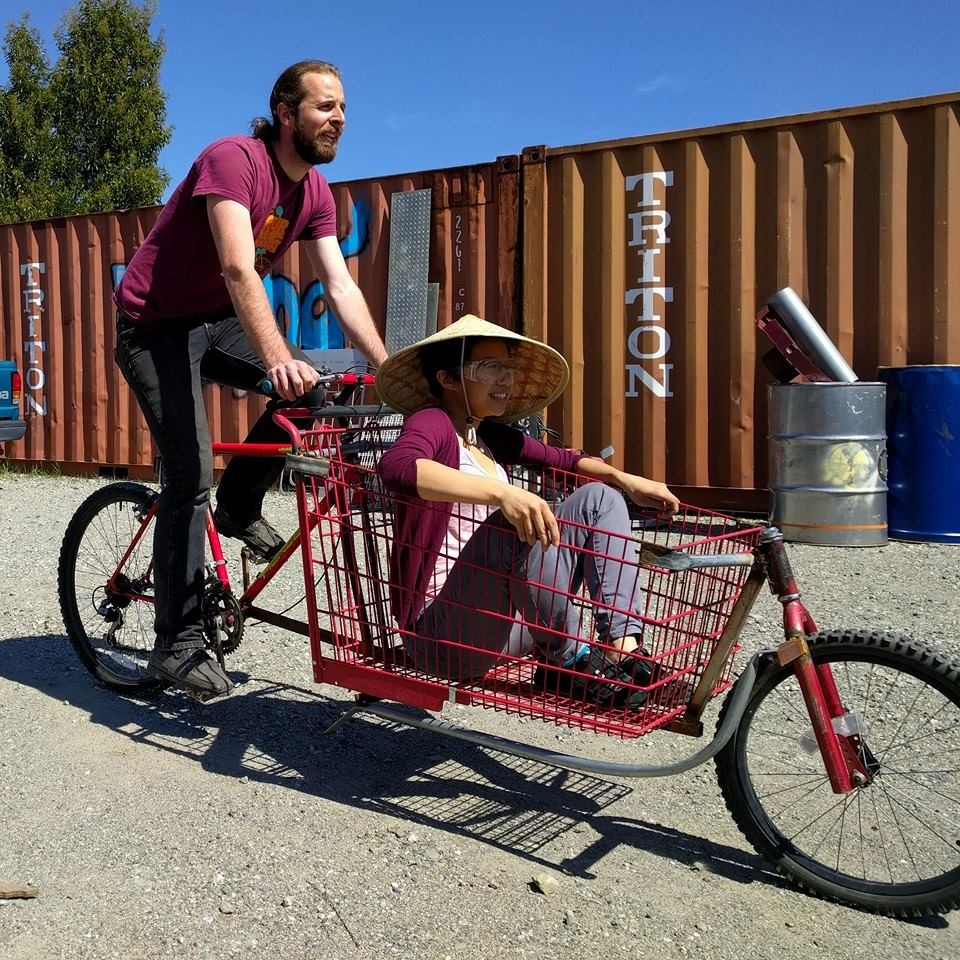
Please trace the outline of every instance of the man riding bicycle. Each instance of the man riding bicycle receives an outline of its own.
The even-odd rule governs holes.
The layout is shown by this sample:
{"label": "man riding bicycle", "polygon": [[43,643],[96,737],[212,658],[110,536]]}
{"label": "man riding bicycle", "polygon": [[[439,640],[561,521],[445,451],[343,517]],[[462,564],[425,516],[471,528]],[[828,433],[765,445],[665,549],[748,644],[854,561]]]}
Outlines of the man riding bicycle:
{"label": "man riding bicycle", "polygon": [[[204,379],[252,391],[267,377],[280,397],[316,406],[322,399],[317,372],[301,349],[282,338],[261,280],[295,240],[303,243],[331,304],[352,342],[377,366],[387,355],[364,298],[348,271],[338,244],[336,209],[327,180],[313,167],[333,160],[345,123],[345,102],[339,70],[329,63],[310,59],[290,66],[279,77],[270,96],[271,117],[254,120],[252,136],[227,136],[202,151],[129,264],[114,296],[118,309],[116,361],[137,398],[162,457],[164,472],[154,539],[156,641],[149,672],[206,698],[228,692],[232,685],[220,665],[205,652],[201,605],[204,576],[204,531],[212,480],[211,443],[202,395]],[[243,540],[258,557],[269,560],[282,546],[283,540],[261,514],[264,494],[277,480],[284,462],[276,458],[235,458],[224,471],[218,489],[215,519],[220,532]],[[273,424],[269,408],[251,429],[247,442],[278,442],[286,436]]]}

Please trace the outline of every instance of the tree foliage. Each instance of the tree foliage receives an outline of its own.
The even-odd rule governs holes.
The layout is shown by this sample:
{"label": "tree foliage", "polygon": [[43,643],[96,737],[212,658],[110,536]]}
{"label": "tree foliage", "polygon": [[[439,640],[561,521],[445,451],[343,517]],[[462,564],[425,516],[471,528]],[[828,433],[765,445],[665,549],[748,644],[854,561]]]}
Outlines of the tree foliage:
{"label": "tree foliage", "polygon": [[152,0],[139,4],[126,0],[80,0],[64,17],[55,35],[60,54],[55,66],[48,62],[39,33],[31,27],[28,14],[8,26],[3,49],[9,68],[9,83],[0,89],[0,223],[141,206],[158,202],[170,178],[158,165],[159,152],[171,137],[166,122],[166,98],[158,79],[164,48],[162,38],[152,39],[149,28],[156,8]]}
{"label": "tree foliage", "polygon": [[51,71],[45,56],[39,34],[29,26],[25,15],[18,24],[10,24],[5,41],[5,52],[10,72],[8,85],[0,90],[0,155],[3,161],[0,167],[0,222],[45,217],[56,205],[52,196],[56,150],[51,93],[49,88]]}

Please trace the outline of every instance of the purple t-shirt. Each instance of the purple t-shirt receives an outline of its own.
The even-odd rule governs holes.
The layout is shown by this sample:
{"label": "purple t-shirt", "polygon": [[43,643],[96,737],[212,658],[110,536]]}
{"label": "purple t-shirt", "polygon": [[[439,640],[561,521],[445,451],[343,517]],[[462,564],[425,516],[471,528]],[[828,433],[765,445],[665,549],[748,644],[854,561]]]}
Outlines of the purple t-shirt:
{"label": "purple t-shirt", "polygon": [[289,179],[265,142],[249,136],[230,136],[214,142],[202,152],[167,203],[152,229],[130,261],[113,297],[121,312],[137,323],[177,318],[220,319],[234,312],[209,224],[204,198],[216,194],[240,203],[249,210],[256,249],[256,271],[263,277],[295,240],[337,236],[336,208],[327,180],[314,168],[298,183]]}

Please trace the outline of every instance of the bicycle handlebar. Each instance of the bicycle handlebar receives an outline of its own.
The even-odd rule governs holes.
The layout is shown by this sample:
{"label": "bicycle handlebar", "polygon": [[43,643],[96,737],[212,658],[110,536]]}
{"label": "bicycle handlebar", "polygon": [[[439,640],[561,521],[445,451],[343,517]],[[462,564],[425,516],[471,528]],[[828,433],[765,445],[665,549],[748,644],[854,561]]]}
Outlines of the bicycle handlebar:
{"label": "bicycle handlebar", "polygon": [[[330,374],[321,374],[316,385],[333,386],[357,386],[372,385],[376,382],[374,374],[334,373]],[[268,396],[276,395],[276,385],[266,376],[258,382],[257,389],[262,393]]]}

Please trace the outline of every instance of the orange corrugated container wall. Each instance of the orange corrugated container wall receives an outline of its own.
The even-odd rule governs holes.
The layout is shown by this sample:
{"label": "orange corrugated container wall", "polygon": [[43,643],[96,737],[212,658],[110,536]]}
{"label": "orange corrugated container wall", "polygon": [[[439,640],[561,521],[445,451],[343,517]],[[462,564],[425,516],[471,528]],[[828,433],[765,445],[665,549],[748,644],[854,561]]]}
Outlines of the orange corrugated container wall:
{"label": "orange corrugated container wall", "polygon": [[533,147],[523,151],[523,331],[546,339],[573,361],[572,387],[549,413],[566,443],[595,453],[612,445],[616,465],[666,481],[688,498],[730,506],[766,503],[751,493],[767,486],[766,388],[771,379],[759,361],[769,344],[755,330],[754,317],[769,295],[789,284],[801,295],[862,380],[875,380],[879,365],[960,363],[960,93],[913,100],[611,142],[556,148]]}
{"label": "orange corrugated container wall", "polygon": [[[24,463],[54,463],[71,472],[95,472],[100,468],[120,468],[141,476],[151,472],[155,454],[145,421],[114,362],[115,322],[112,291],[126,264],[158,216],[160,206],[129,211],[0,226],[0,356],[18,360],[24,377],[23,396],[28,429],[23,439],[6,445],[6,458]],[[361,287],[382,330],[386,313],[390,198],[394,192],[428,188],[433,191],[429,281],[440,283],[439,322],[442,327],[464,312],[473,311],[514,329],[519,326],[519,157],[508,155],[491,164],[332,184],[338,210],[340,240],[350,271]],[[342,347],[342,335],[325,308],[322,288],[307,259],[294,245],[264,282],[282,328],[307,347]],[[229,388],[209,385],[205,397],[213,435],[227,441],[242,440],[265,401],[251,394],[238,401]]]}

